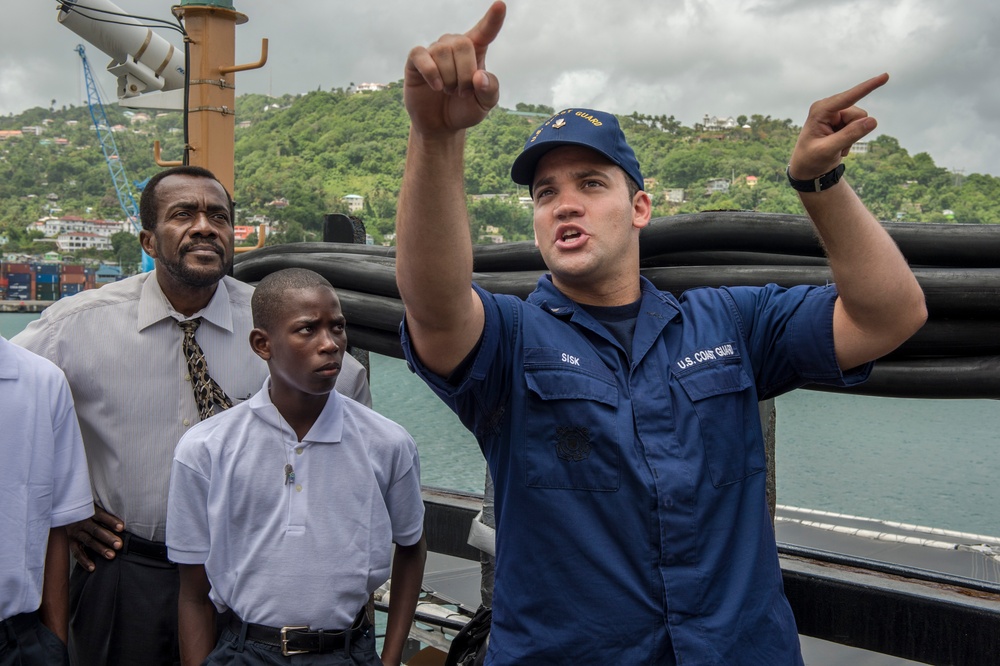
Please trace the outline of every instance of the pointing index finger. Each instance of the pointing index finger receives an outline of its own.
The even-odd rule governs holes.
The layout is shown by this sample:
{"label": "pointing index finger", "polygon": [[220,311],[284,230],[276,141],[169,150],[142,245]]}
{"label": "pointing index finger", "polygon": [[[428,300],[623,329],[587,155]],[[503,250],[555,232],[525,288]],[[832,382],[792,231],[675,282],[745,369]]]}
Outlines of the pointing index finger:
{"label": "pointing index finger", "polygon": [[883,73],[859,84],[843,92],[833,95],[825,100],[828,109],[835,110],[840,110],[850,108],[873,91],[885,84],[889,78],[888,73]]}
{"label": "pointing index finger", "polygon": [[465,33],[475,47],[477,62],[480,68],[483,66],[487,47],[495,40],[504,22],[506,10],[504,1],[498,0],[489,7],[486,13],[475,26]]}

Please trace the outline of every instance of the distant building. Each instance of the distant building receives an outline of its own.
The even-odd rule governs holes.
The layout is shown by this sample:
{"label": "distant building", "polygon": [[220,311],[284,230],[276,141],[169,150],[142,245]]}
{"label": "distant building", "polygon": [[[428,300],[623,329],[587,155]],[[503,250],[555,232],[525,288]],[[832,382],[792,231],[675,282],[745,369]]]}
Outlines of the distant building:
{"label": "distant building", "polygon": [[62,252],[74,251],[84,249],[109,250],[113,249],[109,236],[102,235],[88,232],[67,232],[58,236],[56,240],[57,248]]}
{"label": "distant building", "polygon": [[101,264],[95,273],[95,284],[104,284],[117,281],[122,277],[121,267]]}
{"label": "distant building", "polygon": [[0,130],[0,140],[5,140],[11,138],[19,138],[23,136],[23,130]]}
{"label": "distant building", "polygon": [[254,215],[244,219],[243,222],[244,224],[256,227],[257,226],[264,225],[268,228],[272,223],[271,219],[266,216],[262,215]]}
{"label": "distant building", "polygon": [[748,187],[752,188],[756,186],[758,182],[758,176],[748,175],[745,180]]}
{"label": "distant building", "polygon": [[277,208],[283,208],[288,207],[289,203],[287,199],[281,196],[280,198],[273,200],[265,205]]}
{"label": "distant building", "polygon": [[235,229],[247,229],[246,234],[241,239],[238,235],[236,240],[245,240],[250,233],[260,233],[260,226],[264,227],[263,233],[265,238],[271,234],[273,230],[273,223],[271,219],[263,215],[254,215],[241,220],[242,224],[233,228]]}
{"label": "distant building", "polygon": [[665,198],[668,203],[677,204],[683,203],[685,199],[684,196],[684,188],[668,188],[665,192]]}
{"label": "distant building", "polygon": [[730,180],[722,178],[718,178],[716,179],[711,179],[707,182],[706,191],[707,194],[711,194],[723,192],[728,192],[730,185]]}
{"label": "distant building", "polygon": [[710,130],[716,130],[733,129],[738,127],[736,120],[732,117],[721,118],[716,116],[710,116],[705,113],[702,124],[705,129]]}
{"label": "distant building", "polygon": [[25,229],[29,231],[39,231],[46,237],[50,238],[71,232],[90,233],[108,237],[117,232],[131,229],[130,225],[125,221],[99,220],[86,220],[80,217],[72,216],[48,216],[40,219]]}
{"label": "distant building", "polygon": [[869,142],[865,141],[860,141],[854,143],[850,148],[849,152],[853,154],[865,154],[869,152]]}
{"label": "distant building", "polygon": [[354,91],[359,93],[366,92],[375,92],[385,90],[388,88],[387,84],[366,82],[355,86]]}
{"label": "distant building", "polygon": [[363,210],[364,203],[364,199],[362,196],[354,194],[349,194],[342,197],[341,201],[347,205],[349,213],[355,213]]}

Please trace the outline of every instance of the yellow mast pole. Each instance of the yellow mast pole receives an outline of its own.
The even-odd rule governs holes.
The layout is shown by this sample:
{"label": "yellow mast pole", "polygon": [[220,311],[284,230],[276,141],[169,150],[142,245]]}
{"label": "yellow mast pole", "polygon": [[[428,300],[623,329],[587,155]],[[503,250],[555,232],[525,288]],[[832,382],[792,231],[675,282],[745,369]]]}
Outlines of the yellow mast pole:
{"label": "yellow mast pole", "polygon": [[186,41],[189,48],[187,107],[187,144],[184,149],[187,164],[208,168],[230,192],[234,191],[235,73],[235,25],[247,22],[247,16],[236,11],[230,0],[184,0],[180,5],[173,7],[173,13],[183,22],[187,34]]}
{"label": "yellow mast pole", "polygon": [[[247,16],[236,11],[230,0],[183,0],[180,5],[173,7],[173,14],[183,22],[187,35],[185,39],[189,50],[187,97],[187,144],[185,148],[185,162],[211,170],[231,194],[235,192],[234,146],[235,142],[235,72],[262,67],[267,60],[267,39],[262,40],[261,59],[256,63],[235,65],[235,26],[247,22]],[[258,247],[263,245],[264,227],[259,228]]]}

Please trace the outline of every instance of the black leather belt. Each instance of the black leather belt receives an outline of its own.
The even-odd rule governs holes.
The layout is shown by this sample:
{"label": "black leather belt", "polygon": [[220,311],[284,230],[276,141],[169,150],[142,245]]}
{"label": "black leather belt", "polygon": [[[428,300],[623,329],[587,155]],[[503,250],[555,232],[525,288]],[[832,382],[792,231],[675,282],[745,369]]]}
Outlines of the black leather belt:
{"label": "black leather belt", "polygon": [[227,627],[235,634],[239,636],[246,625],[245,639],[280,648],[284,656],[308,653],[327,653],[344,649],[348,642],[364,637],[371,628],[365,608],[363,608],[351,628],[339,631],[313,630],[306,626],[297,626],[273,627],[251,623],[245,623],[233,614]]}
{"label": "black leather belt", "polygon": [[130,554],[137,555],[162,562],[169,562],[167,555],[167,547],[165,543],[153,541],[141,538],[129,532],[123,532],[123,539],[122,554]]}

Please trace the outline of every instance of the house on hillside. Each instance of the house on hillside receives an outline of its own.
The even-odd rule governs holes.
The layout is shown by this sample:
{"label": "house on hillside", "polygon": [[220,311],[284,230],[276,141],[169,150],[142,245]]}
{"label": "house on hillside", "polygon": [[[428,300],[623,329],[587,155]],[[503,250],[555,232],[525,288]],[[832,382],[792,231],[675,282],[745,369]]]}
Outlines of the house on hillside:
{"label": "house on hillside", "polygon": [[717,116],[712,116],[705,114],[702,124],[706,130],[723,130],[734,129],[738,127],[736,120],[732,116],[724,118],[721,118]]}
{"label": "house on hillside", "polygon": [[41,218],[25,228],[29,231],[39,231],[46,237],[51,238],[70,232],[92,233],[110,238],[112,234],[121,231],[130,230],[131,226],[126,221],[100,220],[88,220],[75,216],[49,216]]}
{"label": "house on hillside", "polygon": [[66,252],[75,251],[83,249],[112,250],[113,248],[109,236],[88,232],[67,232],[58,236],[56,240],[57,248],[62,252]]}
{"label": "house on hillside", "polygon": [[346,203],[349,213],[356,213],[363,210],[364,203],[364,199],[362,196],[355,194],[349,194],[341,197],[341,202]]}
{"label": "house on hillside", "polygon": [[367,82],[356,85],[351,92],[361,93],[368,92],[374,92],[386,90],[388,88],[387,84]]}
{"label": "house on hillside", "polygon": [[711,194],[728,192],[730,185],[729,179],[721,178],[714,179],[707,180],[706,190],[706,194],[712,195]]}

